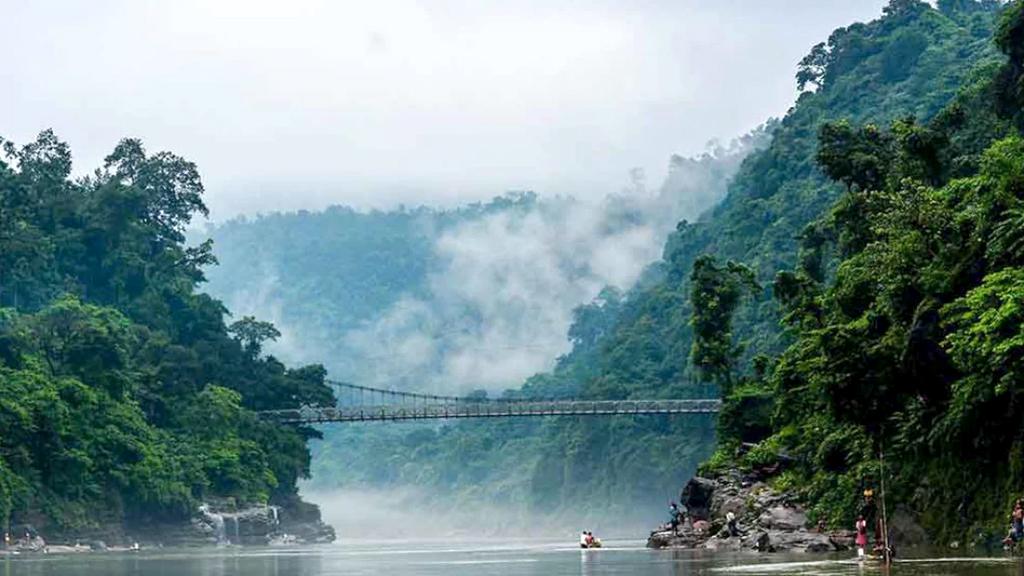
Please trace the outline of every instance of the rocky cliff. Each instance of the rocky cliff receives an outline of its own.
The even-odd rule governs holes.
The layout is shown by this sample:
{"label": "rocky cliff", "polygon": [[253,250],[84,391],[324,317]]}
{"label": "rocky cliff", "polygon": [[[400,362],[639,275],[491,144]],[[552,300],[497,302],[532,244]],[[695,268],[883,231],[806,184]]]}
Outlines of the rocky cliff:
{"label": "rocky cliff", "polygon": [[[809,527],[806,513],[792,494],[774,490],[757,474],[745,474],[736,470],[729,470],[712,477],[693,477],[684,488],[680,498],[684,518],[675,531],[668,524],[651,533],[646,546],[653,548],[677,547],[722,550],[829,552],[845,550],[853,546],[853,533],[845,531],[829,531],[816,527]],[[735,530],[730,530],[726,520],[730,512],[735,516]]]}

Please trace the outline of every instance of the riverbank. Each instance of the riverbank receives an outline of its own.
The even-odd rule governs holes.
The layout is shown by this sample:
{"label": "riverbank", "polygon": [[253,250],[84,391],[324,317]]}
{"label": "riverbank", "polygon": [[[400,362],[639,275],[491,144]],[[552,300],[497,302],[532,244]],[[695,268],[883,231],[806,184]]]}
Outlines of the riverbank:
{"label": "riverbank", "polygon": [[169,547],[182,548],[228,546],[250,546],[320,544],[333,542],[336,538],[334,528],[323,521],[319,507],[297,498],[281,506],[260,504],[239,506],[231,499],[213,500],[200,506],[188,517],[178,520],[140,520],[122,523],[93,520],[91,527],[75,530],[52,526],[45,515],[33,515],[30,522],[13,523],[10,529],[10,539],[0,550],[4,554],[30,554],[53,553],[70,554],[107,551],[122,552]]}
{"label": "riverbank", "polygon": [[[674,530],[665,524],[651,533],[646,544],[650,548],[672,548],[734,551],[827,553],[849,550],[853,547],[854,535],[853,531],[829,531],[821,527],[810,527],[806,512],[793,493],[773,489],[763,476],[730,469],[708,477],[694,477],[684,487],[679,501],[685,520]],[[728,519],[730,513],[735,518],[734,529],[729,528]]]}

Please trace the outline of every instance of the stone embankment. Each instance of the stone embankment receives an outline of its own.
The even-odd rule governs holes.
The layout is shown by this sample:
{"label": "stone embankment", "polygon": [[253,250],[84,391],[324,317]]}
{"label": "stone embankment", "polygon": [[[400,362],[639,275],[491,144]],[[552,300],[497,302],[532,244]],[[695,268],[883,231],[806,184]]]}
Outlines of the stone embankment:
{"label": "stone embankment", "polygon": [[[712,478],[694,477],[683,489],[680,505],[686,517],[674,532],[666,525],[651,533],[647,545],[651,548],[681,548],[736,551],[745,550],[763,552],[787,551],[820,553],[847,550],[853,546],[854,533],[845,531],[831,532],[809,527],[806,513],[792,495],[774,490],[756,475],[746,475],[736,470],[730,470]],[[727,516],[731,512],[735,518],[735,535],[728,529]]]}

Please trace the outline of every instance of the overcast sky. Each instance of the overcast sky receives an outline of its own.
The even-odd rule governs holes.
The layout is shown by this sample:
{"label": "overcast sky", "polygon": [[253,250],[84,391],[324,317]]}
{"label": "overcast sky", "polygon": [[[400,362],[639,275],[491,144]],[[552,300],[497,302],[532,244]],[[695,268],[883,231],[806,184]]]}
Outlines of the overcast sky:
{"label": "overcast sky", "polygon": [[199,163],[215,218],[274,209],[316,208],[331,203],[388,207],[400,202],[442,204],[490,197],[511,189],[531,189],[543,194],[603,195],[625,187],[631,167],[643,167],[654,186],[663,175],[670,153],[699,153],[710,138],[729,139],[787,110],[796,95],[793,75],[798,59],[836,27],[878,16],[886,0],[847,0],[485,1],[175,0],[90,1],[0,0],[0,49],[5,56],[0,72],[0,135],[22,143],[49,126],[72,145],[78,172],[92,170],[124,135],[141,137],[151,151],[168,149]]}

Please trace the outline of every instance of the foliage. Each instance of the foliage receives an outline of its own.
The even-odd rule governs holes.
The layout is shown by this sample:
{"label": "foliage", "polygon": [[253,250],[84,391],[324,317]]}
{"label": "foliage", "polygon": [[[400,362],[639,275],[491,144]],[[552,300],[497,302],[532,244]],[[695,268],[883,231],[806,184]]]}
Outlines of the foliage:
{"label": "foliage", "polygon": [[223,305],[196,290],[203,277],[201,267],[214,263],[209,242],[186,248],[183,231],[195,214],[206,214],[196,165],[168,152],[149,155],[138,140],[124,139],[91,177],[71,181],[71,152],[49,129],[21,148],[4,141],[5,160],[0,161],[0,519],[16,522],[30,519],[49,534],[74,533],[106,523],[132,523],[186,518],[204,498],[231,496],[239,502],[295,498],[297,479],[308,474],[309,456],[304,443],[313,431],[281,428],[258,420],[252,409],[294,407],[303,402],[324,402],[332,399],[319,367],[288,370],[273,358],[260,357],[260,342],[276,334],[272,326],[248,317],[228,328]]}
{"label": "foliage", "polygon": [[737,355],[733,345],[731,327],[732,317],[745,291],[755,291],[759,288],[751,270],[745,266],[730,261],[723,267],[719,266],[711,256],[704,255],[695,262],[690,277],[690,298],[693,311],[691,322],[694,334],[690,358],[691,362],[704,380],[718,384],[724,394],[730,393],[733,383],[734,359]]}
{"label": "foliage", "polygon": [[[1018,62],[1024,36],[1016,31],[1024,20],[1019,1],[1004,9],[994,38],[1006,61],[970,78],[956,99],[926,124],[899,117],[885,130],[869,123],[859,128],[848,122],[829,123],[821,129],[817,159],[826,174],[845,184],[845,192],[813,226],[804,249],[820,255],[831,245],[832,274],[826,279],[810,266],[781,274],[775,284],[794,341],[779,355],[768,381],[773,398],[772,436],[761,443],[789,451],[799,464],[787,481],[798,482],[815,515],[842,526],[851,523],[860,489],[880,483],[881,455],[885,454],[889,497],[918,511],[923,522],[940,539],[954,540],[999,532],[1010,501],[1024,490],[1024,473],[1015,462],[1022,446],[1020,384],[1024,379],[1024,268],[1020,208],[1024,198],[1024,143],[1018,131],[1018,90],[1024,71]],[[723,420],[726,442],[737,439],[735,428]],[[964,6],[944,3],[943,11],[963,10]]]}

